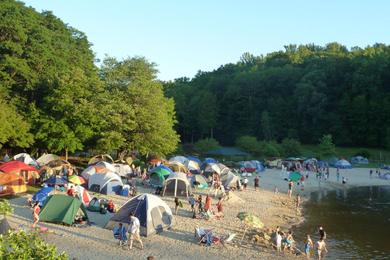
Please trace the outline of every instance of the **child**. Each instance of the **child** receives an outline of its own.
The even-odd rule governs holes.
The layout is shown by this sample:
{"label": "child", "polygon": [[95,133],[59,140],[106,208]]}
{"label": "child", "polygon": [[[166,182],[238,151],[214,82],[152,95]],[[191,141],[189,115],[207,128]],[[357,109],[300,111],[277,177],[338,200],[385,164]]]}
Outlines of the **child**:
{"label": "child", "polygon": [[203,212],[203,208],[202,197],[200,194],[198,197],[197,204],[198,202],[198,211],[199,213]]}
{"label": "child", "polygon": [[125,227],[124,227],[122,223],[119,223],[119,226],[114,228],[114,237],[118,239],[119,241],[119,246],[122,246],[127,244],[127,231]]}
{"label": "child", "polygon": [[174,201],[175,203],[175,215],[177,215],[179,204],[180,206],[180,202],[178,198],[179,197],[175,197]]}
{"label": "child", "polygon": [[276,236],[276,244],[277,252],[280,253],[282,249],[281,247],[282,245],[282,235],[280,231],[277,231]]}
{"label": "child", "polygon": [[196,201],[195,200],[194,195],[192,195],[190,196],[188,201],[191,207],[191,212],[195,212],[195,205]]}

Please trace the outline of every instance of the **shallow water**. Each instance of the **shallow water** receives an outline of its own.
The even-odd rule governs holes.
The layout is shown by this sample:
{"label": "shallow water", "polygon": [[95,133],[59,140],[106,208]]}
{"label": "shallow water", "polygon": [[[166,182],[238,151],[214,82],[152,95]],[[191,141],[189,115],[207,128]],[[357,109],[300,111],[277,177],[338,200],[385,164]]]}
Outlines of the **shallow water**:
{"label": "shallow water", "polygon": [[303,251],[303,245],[302,241],[306,238],[306,234],[310,234],[314,244],[319,238],[317,230],[318,225],[322,225],[327,233],[327,237],[326,241],[328,250],[327,259],[390,259],[390,187],[379,186],[381,187],[363,187],[330,191],[324,190],[312,193],[308,202],[305,206],[304,213],[306,220],[303,224],[294,229],[295,236],[299,246]]}

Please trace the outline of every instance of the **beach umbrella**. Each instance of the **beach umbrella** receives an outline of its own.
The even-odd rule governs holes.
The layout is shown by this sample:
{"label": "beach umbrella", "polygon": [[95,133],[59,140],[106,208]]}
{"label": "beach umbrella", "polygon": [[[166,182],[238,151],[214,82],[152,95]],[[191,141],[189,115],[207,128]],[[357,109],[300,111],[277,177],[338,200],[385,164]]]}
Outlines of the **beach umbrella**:
{"label": "beach umbrella", "polygon": [[289,178],[291,181],[296,182],[297,182],[301,179],[302,175],[300,172],[292,172],[291,174],[290,172]]}
{"label": "beach umbrella", "polygon": [[238,212],[237,218],[239,218],[245,225],[244,233],[242,238],[240,242],[242,242],[248,228],[249,227],[258,228],[260,229],[264,227],[264,225],[260,219],[260,218],[255,215],[251,213],[245,212],[240,212],[239,214]]}
{"label": "beach umbrella", "polygon": [[86,183],[85,179],[83,177],[75,175],[70,176],[68,177],[68,181],[75,184],[82,185]]}

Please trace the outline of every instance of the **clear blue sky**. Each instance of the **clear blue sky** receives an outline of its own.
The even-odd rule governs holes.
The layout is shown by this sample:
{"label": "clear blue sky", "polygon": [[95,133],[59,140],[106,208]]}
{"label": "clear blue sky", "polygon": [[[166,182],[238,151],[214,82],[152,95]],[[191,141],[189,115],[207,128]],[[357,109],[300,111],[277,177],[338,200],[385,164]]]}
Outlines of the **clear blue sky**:
{"label": "clear blue sky", "polygon": [[284,0],[254,1],[236,0],[137,0],[25,0],[26,5],[34,7],[37,11],[50,10],[68,24],[86,33],[98,58],[103,58],[105,54],[119,58],[138,55],[158,64],[159,79],[168,80],[184,76],[193,77],[198,70],[207,71],[215,69],[224,64],[237,61],[245,51],[257,55],[264,54],[283,49],[283,45],[313,43],[321,45],[336,41],[349,47],[354,46],[364,47],[378,42],[390,44],[390,1],[368,0],[296,0],[292,1]]}

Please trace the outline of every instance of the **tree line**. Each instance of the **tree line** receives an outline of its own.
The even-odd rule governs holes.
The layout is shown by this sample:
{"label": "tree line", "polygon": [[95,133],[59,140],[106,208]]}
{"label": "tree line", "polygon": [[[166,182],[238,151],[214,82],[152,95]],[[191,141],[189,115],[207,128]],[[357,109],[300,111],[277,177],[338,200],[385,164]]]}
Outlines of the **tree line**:
{"label": "tree line", "polygon": [[174,98],[178,122],[176,128],[183,142],[191,143],[206,138],[214,138],[224,145],[238,144],[240,137],[247,136],[268,142],[273,141],[280,143],[285,139],[298,141],[304,144],[317,144],[324,135],[331,135],[335,144],[342,146],[390,147],[390,45],[377,44],[363,48],[358,47],[348,48],[338,43],[330,43],[324,46],[318,46],[313,44],[301,45],[287,45],[284,50],[260,56],[245,53],[237,63],[224,65],[211,72],[198,72],[193,79],[181,78],[164,83],[165,93]]}
{"label": "tree line", "polygon": [[96,60],[89,41],[84,33],[64,23],[50,12],[40,13],[18,1],[5,0],[0,2],[0,67],[0,148],[25,148],[45,150],[52,152],[73,152],[79,150],[95,149],[103,151],[121,150],[135,150],[144,155],[152,153],[162,155],[169,153],[176,149],[179,137],[172,126],[176,123],[173,98],[165,98],[162,83],[156,79],[156,65],[141,57],[131,57],[121,60],[110,57],[106,57],[99,68],[95,64]]}

